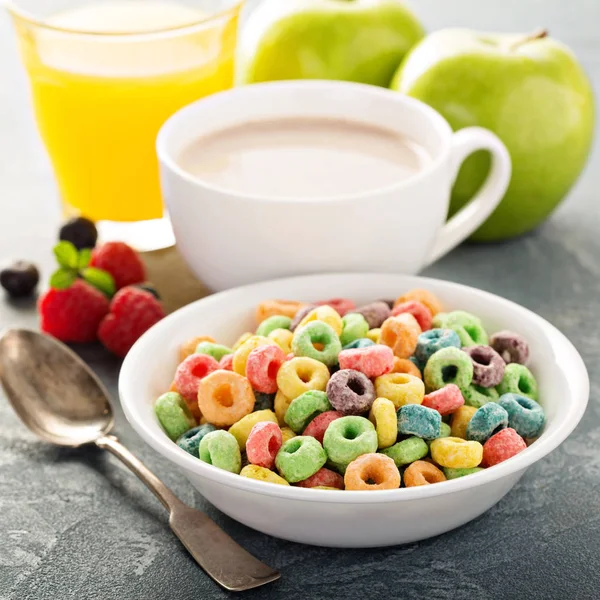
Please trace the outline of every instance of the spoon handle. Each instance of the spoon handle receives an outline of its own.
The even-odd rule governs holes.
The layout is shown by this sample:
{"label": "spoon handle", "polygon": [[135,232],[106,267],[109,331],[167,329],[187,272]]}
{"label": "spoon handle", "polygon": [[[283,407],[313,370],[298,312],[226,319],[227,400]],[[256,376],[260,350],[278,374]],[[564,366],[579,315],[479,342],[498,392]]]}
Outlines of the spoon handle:
{"label": "spoon handle", "polygon": [[156,496],[170,512],[169,524],[173,531],[196,561],[210,577],[226,589],[232,591],[241,591],[255,588],[280,578],[280,573],[258,560],[239,545],[205,514],[184,504],[138,459],[112,435],[106,435],[96,440],[97,446],[108,451],[121,460]]}

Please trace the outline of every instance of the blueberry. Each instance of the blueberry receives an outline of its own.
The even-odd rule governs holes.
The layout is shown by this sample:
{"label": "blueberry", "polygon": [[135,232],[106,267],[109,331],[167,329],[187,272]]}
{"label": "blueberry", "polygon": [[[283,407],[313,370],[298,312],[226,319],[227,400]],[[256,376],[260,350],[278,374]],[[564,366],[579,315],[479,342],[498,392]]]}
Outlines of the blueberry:
{"label": "blueberry", "polygon": [[134,287],[144,290],[150,293],[158,300],[162,299],[161,298],[158,292],[151,283],[143,283],[141,284],[136,284]]}
{"label": "blueberry", "polygon": [[18,261],[0,271],[0,285],[2,285],[11,297],[23,297],[31,295],[39,281],[39,272],[34,264],[24,261]]}
{"label": "blueberry", "polygon": [[63,241],[69,241],[79,250],[86,248],[94,248],[97,242],[98,234],[96,227],[92,221],[83,217],[77,217],[68,221],[60,228],[59,239]]}

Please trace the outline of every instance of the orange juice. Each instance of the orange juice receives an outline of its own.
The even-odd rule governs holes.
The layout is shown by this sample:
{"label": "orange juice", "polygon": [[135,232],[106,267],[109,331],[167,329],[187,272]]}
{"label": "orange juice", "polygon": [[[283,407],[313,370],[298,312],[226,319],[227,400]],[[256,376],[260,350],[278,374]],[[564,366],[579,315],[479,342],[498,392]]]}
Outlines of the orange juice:
{"label": "orange juice", "polygon": [[41,134],[51,159],[66,212],[81,214],[94,220],[135,221],[160,218],[163,213],[154,140],[162,123],[178,109],[201,97],[231,87],[238,9],[202,22],[203,15],[193,8],[169,2],[125,1],[93,4],[54,15],[34,30],[17,22],[25,62],[30,76],[35,112]]}

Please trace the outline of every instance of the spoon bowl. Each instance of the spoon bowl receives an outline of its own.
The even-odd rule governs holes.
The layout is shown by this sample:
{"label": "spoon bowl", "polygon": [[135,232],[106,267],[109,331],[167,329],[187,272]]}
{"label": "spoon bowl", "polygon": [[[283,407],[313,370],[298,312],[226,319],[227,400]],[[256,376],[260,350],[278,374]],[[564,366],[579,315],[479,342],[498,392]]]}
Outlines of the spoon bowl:
{"label": "spoon bowl", "polygon": [[61,343],[51,337],[40,335],[32,331],[14,329],[6,332],[0,340],[0,380],[14,409],[22,420],[33,432],[46,441],[61,446],[76,447],[95,441],[110,431],[114,423],[113,414],[109,399],[109,393],[97,377],[77,355]]}

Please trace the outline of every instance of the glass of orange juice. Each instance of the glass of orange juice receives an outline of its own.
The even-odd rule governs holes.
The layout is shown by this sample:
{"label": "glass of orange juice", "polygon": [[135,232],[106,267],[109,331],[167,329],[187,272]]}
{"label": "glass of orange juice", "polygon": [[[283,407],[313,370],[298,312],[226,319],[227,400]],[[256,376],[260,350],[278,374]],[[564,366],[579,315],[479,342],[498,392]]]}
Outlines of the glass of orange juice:
{"label": "glass of orange juice", "polygon": [[156,249],[174,243],[168,219],[163,210],[154,140],[162,123],[180,108],[199,98],[232,87],[238,19],[244,0],[16,0],[8,4],[18,34],[23,60],[30,78],[36,120],[53,166],[64,211],[67,216],[82,215],[96,222],[102,239],[121,239],[142,250]]}

